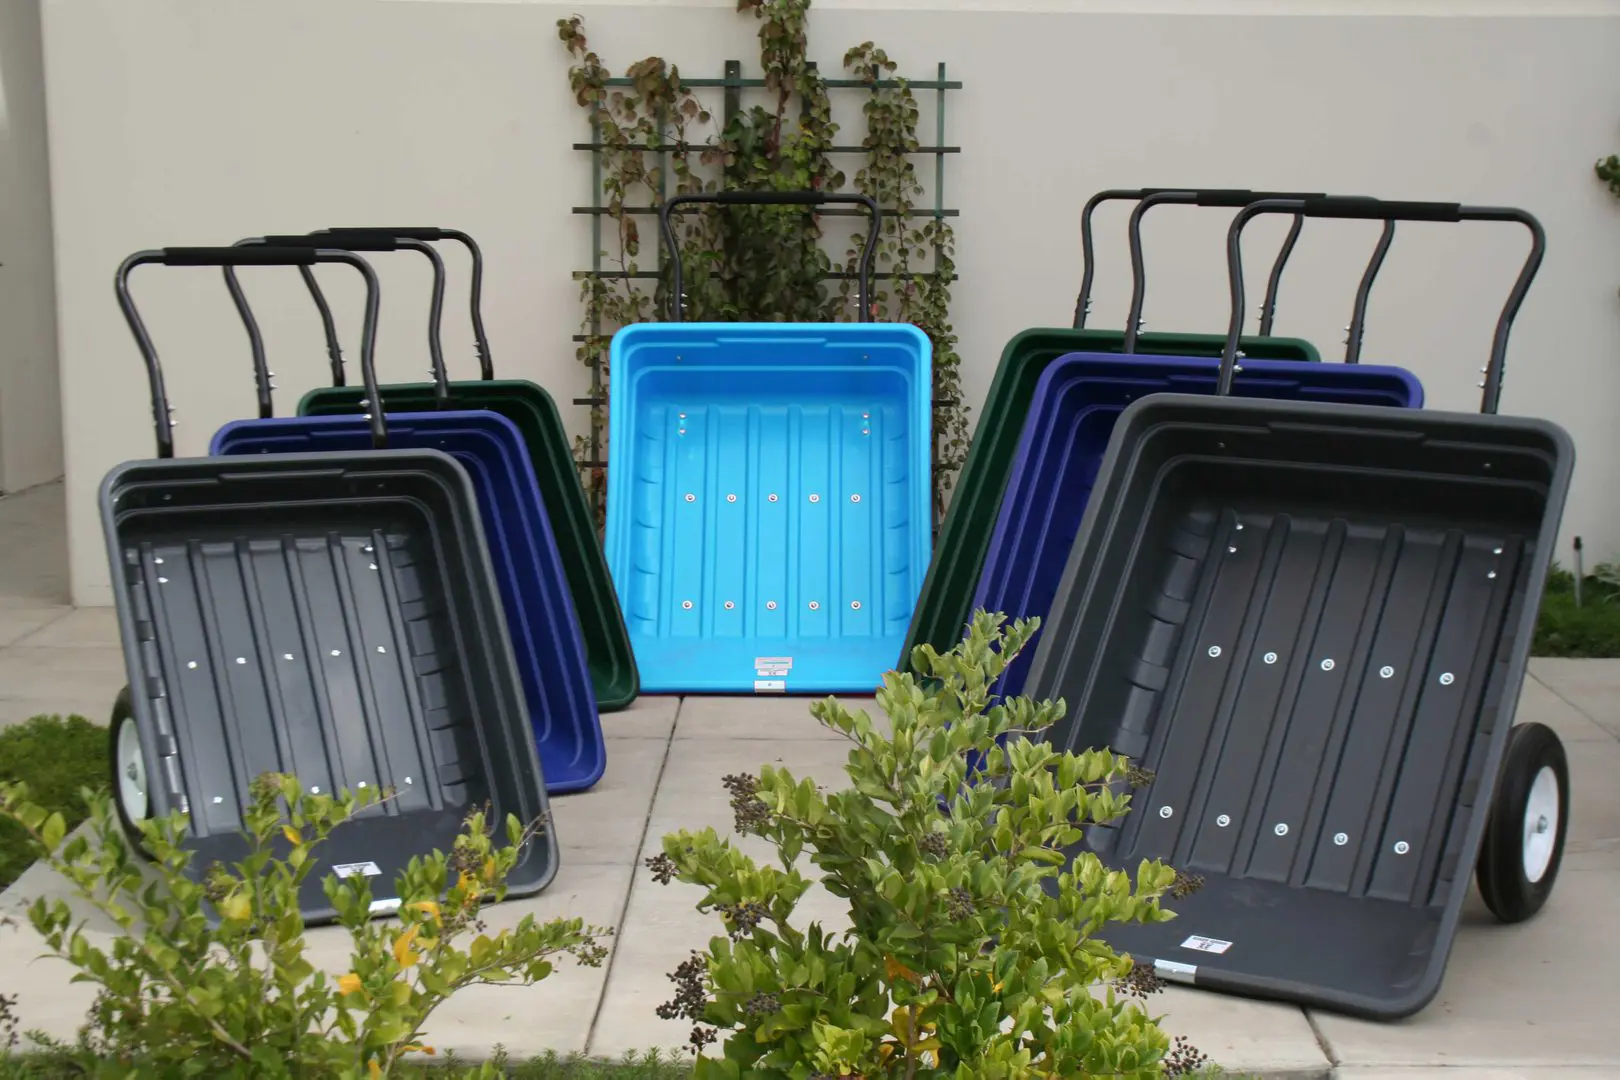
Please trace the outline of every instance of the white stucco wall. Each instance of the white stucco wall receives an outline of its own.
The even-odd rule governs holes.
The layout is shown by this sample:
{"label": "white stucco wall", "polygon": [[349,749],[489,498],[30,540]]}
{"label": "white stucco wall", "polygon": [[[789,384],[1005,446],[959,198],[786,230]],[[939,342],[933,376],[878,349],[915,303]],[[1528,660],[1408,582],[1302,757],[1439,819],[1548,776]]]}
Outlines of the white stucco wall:
{"label": "white stucco wall", "polygon": [[[948,202],[960,208],[956,308],[968,394],[977,403],[1006,339],[1030,325],[1067,325],[1079,277],[1078,207],[1103,187],[1188,185],[1310,190],[1524,206],[1540,216],[1550,236],[1548,257],[1514,333],[1503,411],[1554,418],[1574,433],[1581,454],[1565,532],[1584,534],[1591,556],[1620,556],[1620,504],[1612,499],[1620,440],[1620,208],[1591,176],[1591,161],[1620,144],[1620,4],[1270,0],[1024,3],[819,0],[811,35],[822,66],[834,69],[847,46],[875,39],[919,77],[943,59],[967,88],[950,96],[948,141],[966,149],[948,162]],[[587,385],[570,343],[579,312],[570,270],[589,262],[588,225],[568,209],[589,199],[588,156],[568,149],[588,131],[569,94],[555,19],[582,10],[592,44],[616,70],[656,52],[691,74],[716,74],[727,57],[755,64],[754,26],[727,0],[666,0],[626,6],[441,0],[45,0],[46,46],[73,584],[78,603],[110,602],[95,491],[109,466],[152,451],[140,364],[110,294],[112,269],[131,250],[347,224],[416,223],[464,227],[487,249],[487,322],[499,373],[538,380],[564,403]],[[1527,246],[1523,231],[1501,225],[1403,226],[1375,293],[1364,360],[1405,364],[1424,380],[1431,407],[1471,409],[1493,321]],[[215,271],[146,269],[135,289],[164,359],[184,453],[200,453],[218,424],[250,414],[252,399],[244,339]],[[1147,219],[1150,329],[1224,329],[1223,213],[1165,207]],[[1336,357],[1356,281],[1379,228],[1373,223],[1309,222],[1281,294],[1277,332],[1305,336]],[[243,275],[263,323],[285,410],[326,375],[316,319],[292,271],[258,270]],[[404,254],[374,260],[384,280],[382,371],[390,379],[423,373],[426,264]],[[1128,288],[1121,206],[1100,213],[1095,326],[1121,325]],[[453,372],[471,374],[462,257],[446,249],[453,280],[446,327]],[[335,267],[324,273],[353,349],[358,288]],[[1251,228],[1254,301],[1284,221]]]}
{"label": "white stucco wall", "polygon": [[49,176],[46,160],[46,124],[39,0],[0,0],[0,492],[18,490],[62,476],[61,412],[58,379]]}

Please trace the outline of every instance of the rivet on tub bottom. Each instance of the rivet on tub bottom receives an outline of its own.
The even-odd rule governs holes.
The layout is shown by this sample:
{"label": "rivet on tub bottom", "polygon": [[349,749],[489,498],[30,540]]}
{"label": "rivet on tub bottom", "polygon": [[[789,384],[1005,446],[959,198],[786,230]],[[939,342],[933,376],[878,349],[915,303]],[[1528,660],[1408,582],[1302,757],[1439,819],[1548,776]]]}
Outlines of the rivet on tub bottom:
{"label": "rivet on tub bottom", "polygon": [[1275,664],[1278,659],[1278,654],[1272,650],[1263,655],[1263,662],[1269,665]]}
{"label": "rivet on tub bottom", "polygon": [[1450,672],[1445,672],[1440,675],[1438,680],[1441,685],[1448,686],[1454,682],[1454,675]]}
{"label": "rivet on tub bottom", "polygon": [[1320,664],[1320,669],[1326,672],[1334,670],[1335,662],[1332,658],[1324,658]]}
{"label": "rivet on tub bottom", "polygon": [[194,670],[198,667],[198,663],[195,661],[190,661],[187,665],[188,669]]}
{"label": "rivet on tub bottom", "polygon": [[1336,846],[1345,846],[1348,842],[1348,835],[1343,832],[1338,832],[1333,836],[1333,841]]}
{"label": "rivet on tub bottom", "polygon": [[1220,814],[1216,819],[1216,825],[1221,828],[1225,828],[1229,826],[1231,822],[1230,816],[1226,814]]}
{"label": "rivet on tub bottom", "polygon": [[1394,853],[1398,855],[1406,855],[1410,850],[1410,846],[1407,841],[1397,841],[1393,846]]}
{"label": "rivet on tub bottom", "polygon": [[245,665],[246,661],[245,657],[235,657],[235,663],[239,665]]}
{"label": "rivet on tub bottom", "polygon": [[1387,665],[1380,668],[1379,672],[1380,678],[1389,679],[1394,675],[1394,667]]}
{"label": "rivet on tub bottom", "polygon": [[1159,808],[1159,817],[1166,819],[1172,817],[1174,812],[1171,806],[1166,805]]}
{"label": "rivet on tub bottom", "polygon": [[810,601],[808,604],[809,609],[813,611],[819,610],[820,604],[816,601]]}
{"label": "rivet on tub bottom", "polygon": [[1274,826],[1274,833],[1280,837],[1286,836],[1289,830],[1289,826],[1285,823],[1279,823]]}
{"label": "rivet on tub bottom", "polygon": [[1220,646],[1216,645],[1210,645],[1207,651],[1208,656],[1212,658],[1218,658],[1221,654],[1222,651]]}
{"label": "rivet on tub bottom", "polygon": [[693,608],[693,602],[689,600],[684,600],[686,601],[682,601],[681,607],[685,610],[689,610]]}
{"label": "rivet on tub bottom", "polygon": [[776,601],[772,600],[773,601],[767,601],[765,606],[767,610],[775,610],[778,606]]}
{"label": "rivet on tub bottom", "polygon": [[732,601],[728,600],[723,603],[724,610],[733,610],[736,604]]}
{"label": "rivet on tub bottom", "polygon": [[861,606],[861,602],[857,600],[853,601],[852,600],[850,605],[852,610],[860,610]]}

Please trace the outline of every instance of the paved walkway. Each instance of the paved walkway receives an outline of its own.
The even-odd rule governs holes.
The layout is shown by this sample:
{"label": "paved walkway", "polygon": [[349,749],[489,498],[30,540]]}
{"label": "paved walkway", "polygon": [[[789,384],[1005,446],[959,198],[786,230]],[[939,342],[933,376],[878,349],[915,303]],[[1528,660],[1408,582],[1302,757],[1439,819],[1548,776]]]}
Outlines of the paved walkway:
{"label": "paved walkway", "polygon": [[[1472,896],[1440,995],[1423,1013],[1404,1022],[1382,1024],[1172,987],[1154,1003],[1172,1033],[1184,1034],[1231,1073],[1358,1080],[1596,1080],[1620,1076],[1620,1042],[1612,1041],[1620,992],[1620,783],[1620,661],[1536,661],[1523,690],[1518,718],[1549,723],[1569,745],[1574,806],[1565,860],[1555,894],[1537,918],[1516,927],[1501,927]],[[539,898],[491,907],[489,922],[506,926],[525,913],[577,915],[619,928],[610,961],[598,971],[563,967],[548,983],[529,989],[475,988],[459,996],[435,1018],[434,1044],[474,1055],[501,1043],[516,1056],[552,1049],[609,1055],[683,1043],[686,1026],[657,1019],[653,1010],[670,995],[667,974],[717,925],[691,910],[696,889],[655,885],[640,864],[672,828],[731,827],[721,776],[778,761],[825,784],[840,784],[844,747],[817,728],[803,700],[645,697],[627,712],[605,716],[609,770],[594,790],[553,800],[564,863],[554,884]],[[0,711],[0,725],[40,712],[80,712],[102,722],[123,677],[112,614],[106,609],[73,610],[63,603],[59,485],[0,500]],[[19,992],[21,1024],[70,1038],[93,994],[69,982],[66,964],[38,957],[42,944],[23,921],[19,930],[0,929],[0,992]],[[0,912],[19,916],[26,900],[61,888],[61,882],[36,868],[0,897]],[[312,930],[313,958],[337,971],[346,960],[342,931]],[[839,926],[839,907],[824,894],[812,894],[802,911]],[[111,927],[93,920],[89,932],[105,936]]]}

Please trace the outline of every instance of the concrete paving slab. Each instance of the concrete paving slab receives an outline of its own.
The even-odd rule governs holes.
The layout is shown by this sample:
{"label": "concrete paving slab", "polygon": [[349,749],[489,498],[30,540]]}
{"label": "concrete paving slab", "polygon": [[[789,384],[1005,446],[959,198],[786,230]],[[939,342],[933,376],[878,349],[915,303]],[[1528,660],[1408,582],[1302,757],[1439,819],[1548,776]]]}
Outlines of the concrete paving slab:
{"label": "concrete paving slab", "polygon": [[1482,1067],[1462,1067],[1372,1068],[1342,1067],[1333,1072],[1333,1080],[1613,1080],[1614,1070],[1608,1067],[1591,1068],[1585,1067],[1566,1068],[1539,1066],[1533,1069]]}
{"label": "concrete paving slab", "polygon": [[552,797],[550,804],[565,865],[609,863],[629,867],[638,857],[669,743],[645,738],[609,738],[607,742],[607,770],[595,786],[586,791]]}
{"label": "concrete paving slab", "polygon": [[[810,707],[819,697],[734,697],[688,697],[684,701],[677,729],[678,738],[724,740],[807,739],[841,740],[842,736],[825,728],[810,714]],[[876,719],[882,715],[872,698],[855,695],[840,695],[841,700],[852,712],[864,708]]]}
{"label": "concrete paving slab", "polygon": [[103,699],[102,711],[108,708],[126,680],[123,654],[118,646],[43,647],[15,644],[0,651],[0,698],[49,702],[67,695],[75,698],[96,697]]}
{"label": "concrete paving slab", "polygon": [[43,606],[22,606],[12,607],[0,606],[0,648],[15,644],[67,615],[75,609],[62,605],[47,605]]}
{"label": "concrete paving slab", "polygon": [[1148,998],[1144,1008],[1151,1015],[1162,1015],[1161,1028],[1172,1037],[1183,1036],[1225,1071],[1242,1076],[1328,1076],[1331,1065],[1304,1011],[1295,1006],[1249,1000],[1172,986]]}
{"label": "concrete paving slab", "polygon": [[1315,1011],[1312,1017],[1334,1061],[1343,1066],[1509,1067],[1536,1071],[1564,1066],[1603,1067],[1620,1076],[1620,1045],[1614,1038],[1613,1002],[1620,999],[1620,926],[1614,916],[1614,898],[1620,886],[1620,870],[1574,870],[1565,865],[1549,902],[1535,918],[1518,925],[1498,924],[1475,895],[1470,897],[1440,992],[1428,1009],[1402,1022],[1376,1023]]}
{"label": "concrete paving slab", "polygon": [[627,709],[616,712],[600,714],[605,737],[610,738],[643,738],[667,741],[674,727],[682,702],[678,696],[638,696]]}
{"label": "concrete paving slab", "polygon": [[1620,738],[1620,660],[1605,660],[1546,658],[1537,657],[1530,660],[1530,674],[1611,733]]}
{"label": "concrete paving slab", "polygon": [[69,582],[65,542],[65,500],[63,483],[59,481],[0,497],[0,551],[5,551],[5,558],[0,560],[0,608],[40,606],[44,604],[65,604],[69,602]]}
{"label": "concrete paving slab", "polygon": [[1515,723],[1538,722],[1551,727],[1564,743],[1614,743],[1617,735],[1599,724],[1533,675],[1525,679],[1514,719]]}
{"label": "concrete paving slab", "polygon": [[[57,648],[72,649],[85,648],[122,650],[115,609],[111,608],[61,608],[62,614],[15,644],[29,648]],[[0,613],[0,625],[3,625],[4,613]]]}
{"label": "concrete paving slab", "polygon": [[[1567,748],[1570,770],[1570,787],[1569,824],[1566,840],[1564,867],[1620,870],[1620,793],[1615,777],[1620,776],[1620,744],[1571,744]],[[1576,864],[1576,856],[1584,857],[1586,861]]]}

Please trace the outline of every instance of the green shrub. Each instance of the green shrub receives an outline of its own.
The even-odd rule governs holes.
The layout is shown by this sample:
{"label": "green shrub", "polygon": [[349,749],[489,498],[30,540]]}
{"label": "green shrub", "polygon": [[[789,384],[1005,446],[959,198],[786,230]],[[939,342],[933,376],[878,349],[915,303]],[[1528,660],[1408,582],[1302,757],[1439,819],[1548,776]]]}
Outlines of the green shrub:
{"label": "green shrub", "polygon": [[[760,865],[711,829],[670,833],[648,865],[660,883],[678,880],[703,888],[700,910],[717,912],[724,931],[670,976],[678,990],[659,1015],[692,1020],[695,1051],[724,1035],[721,1058],[697,1057],[698,1078],[907,1077],[1146,1076],[1189,1072],[1204,1059],[1178,1039],[1175,1047],[1135,999],[1156,982],[1092,935],[1108,923],[1166,921],[1159,897],[1189,893],[1198,884],[1159,862],[1143,861],[1133,878],[1084,852],[1065,870],[1063,849],[1080,841],[1082,824],[1117,821],[1131,801],[1119,788],[1149,781],[1124,758],[1102,751],[1072,754],[1029,739],[1061,718],[1064,705],[1019,698],[992,704],[988,689],[1039,626],[979,612],[965,641],[943,657],[925,645],[913,654],[925,682],[890,672],[876,700],[890,720],[882,731],[864,711],[852,714],[831,697],[811,707],[816,719],[852,743],[845,768],[852,786],[829,794],[782,768],[764,765],[759,776],[726,776],[738,832],[766,839],[781,865]],[[847,902],[853,930],[843,936],[794,922],[795,907],[812,884],[799,865],[804,854],[822,885]],[[981,755],[983,773],[966,785],[969,755]]]}
{"label": "green shrub", "polygon": [[[0,782],[27,782],[36,802],[53,812],[61,813],[70,832],[85,819],[88,809],[78,792],[83,788],[104,788],[109,776],[108,730],[79,716],[39,716],[0,731]],[[35,853],[25,831],[13,821],[0,816],[0,889],[12,884],[33,861]]]}
{"label": "green shrub", "polygon": [[1535,656],[1602,658],[1620,657],[1620,573],[1612,564],[1599,564],[1582,582],[1582,604],[1576,605],[1573,574],[1557,567],[1550,572],[1542,600],[1532,650]]}
{"label": "green shrub", "polygon": [[[31,801],[27,784],[0,784],[0,814],[25,830],[42,857],[121,931],[106,951],[90,942],[64,900],[36,900],[27,915],[53,952],[79,969],[75,978],[100,987],[78,1045],[51,1047],[87,1075],[125,1078],[310,1076],[356,1078],[394,1075],[407,1052],[427,1052],[426,1025],[434,1010],[462,987],[479,983],[528,984],[547,978],[561,952],[594,967],[605,955],[600,930],[573,920],[538,921],[526,915],[515,928],[488,935],[478,917],[483,903],[504,897],[506,876],[541,826],[506,819],[506,846],[496,846],[480,810],[469,813],[451,851],[412,859],[395,885],[401,904],[399,920],[373,920],[368,879],[325,877],[324,890],[352,941],[350,971],[333,981],[308,962],[298,891],[317,863],[310,856],[333,829],[385,794],[306,795],[294,777],[268,774],[255,780],[243,820],[249,852],[237,865],[209,865],[197,882],[186,876],[191,854],[181,848],[184,815],[140,823],[144,846],[154,860],[157,880],[148,883],[105,795],[86,792],[94,838],[68,839],[66,817]],[[288,850],[280,859],[271,854],[272,840]],[[499,1075],[489,1063],[477,1075]],[[209,925],[209,906],[220,921]]]}

